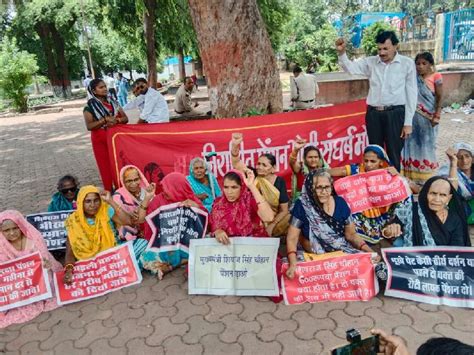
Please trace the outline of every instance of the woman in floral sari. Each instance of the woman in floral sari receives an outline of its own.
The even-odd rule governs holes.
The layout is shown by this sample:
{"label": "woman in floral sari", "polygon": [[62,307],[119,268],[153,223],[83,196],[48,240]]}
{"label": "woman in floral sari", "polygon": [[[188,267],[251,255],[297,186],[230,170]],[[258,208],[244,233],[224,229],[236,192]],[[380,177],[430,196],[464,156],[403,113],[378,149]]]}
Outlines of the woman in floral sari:
{"label": "woman in floral sari", "polygon": [[403,175],[419,185],[423,185],[425,181],[431,177],[437,169],[438,165],[436,157],[436,143],[438,132],[438,126],[441,112],[442,92],[442,77],[440,73],[433,71],[434,60],[432,55],[428,51],[417,55],[415,59],[417,72],[418,96],[418,102],[416,111],[413,121],[413,132],[405,142],[404,149],[402,153],[402,167],[401,171]]}
{"label": "woman in floral sari", "polygon": [[[6,210],[0,214],[0,263],[16,259],[36,252],[40,252],[45,268],[49,270],[51,285],[53,279],[52,272],[58,272],[63,268],[48,251],[42,235],[17,211],[11,210]],[[24,323],[36,317],[43,312],[49,311],[58,307],[55,297],[17,308],[5,311],[0,313],[0,329],[7,327],[12,324]]]}

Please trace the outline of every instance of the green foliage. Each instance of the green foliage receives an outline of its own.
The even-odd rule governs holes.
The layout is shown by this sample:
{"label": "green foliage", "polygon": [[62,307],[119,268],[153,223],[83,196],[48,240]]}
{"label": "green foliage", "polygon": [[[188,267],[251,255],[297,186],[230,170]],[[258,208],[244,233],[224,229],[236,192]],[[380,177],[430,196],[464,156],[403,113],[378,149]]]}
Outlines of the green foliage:
{"label": "green foliage", "polygon": [[257,3],[268,33],[274,50],[278,50],[283,42],[285,38],[284,27],[286,23],[290,20],[290,6],[288,2],[279,0],[257,0]]}
{"label": "green foliage", "polygon": [[267,110],[254,107],[252,107],[245,113],[244,117],[258,116],[267,114],[268,113]]}
{"label": "green foliage", "polygon": [[33,83],[33,77],[38,70],[35,56],[27,52],[18,49],[15,39],[11,40],[5,37],[2,42],[0,49],[0,87],[5,98],[12,100],[13,107],[20,112],[27,112],[27,95],[26,88]]}
{"label": "green foliage", "polygon": [[391,25],[382,21],[380,21],[372,24],[364,29],[361,43],[361,47],[368,56],[375,55],[377,54],[377,45],[375,41],[375,37],[377,36],[379,32],[387,30],[397,31]]}

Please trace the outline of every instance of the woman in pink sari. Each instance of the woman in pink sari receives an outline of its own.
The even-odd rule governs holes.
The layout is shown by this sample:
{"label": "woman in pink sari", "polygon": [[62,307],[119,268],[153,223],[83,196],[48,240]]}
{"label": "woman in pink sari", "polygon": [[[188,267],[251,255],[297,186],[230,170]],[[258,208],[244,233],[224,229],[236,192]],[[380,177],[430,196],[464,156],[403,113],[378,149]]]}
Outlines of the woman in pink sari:
{"label": "woman in pink sari", "polygon": [[[53,279],[52,272],[60,271],[62,267],[48,251],[46,245],[40,232],[33,227],[18,211],[8,210],[0,213],[0,263],[5,262],[40,251],[45,268],[49,270],[51,284]],[[43,312],[49,311],[58,307],[55,297],[47,300],[38,302],[2,312],[0,312],[0,329],[5,328],[12,324],[24,323],[36,317]]]}
{"label": "woman in pink sari", "polygon": [[114,193],[113,198],[116,203],[126,212],[131,216],[132,225],[122,226],[118,227],[119,235],[121,240],[134,240],[137,238],[144,238],[144,219],[148,206],[153,198],[155,193],[155,183],[149,184],[142,172],[135,165],[125,165],[120,172],[120,177],[121,187]]}

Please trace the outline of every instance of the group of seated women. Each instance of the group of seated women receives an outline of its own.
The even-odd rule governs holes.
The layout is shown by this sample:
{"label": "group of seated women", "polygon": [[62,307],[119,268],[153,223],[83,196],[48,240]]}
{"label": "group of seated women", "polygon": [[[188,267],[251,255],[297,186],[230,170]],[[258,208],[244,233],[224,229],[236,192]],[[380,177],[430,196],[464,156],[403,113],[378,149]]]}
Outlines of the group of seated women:
{"label": "group of seated women", "polygon": [[[298,137],[288,161],[293,172],[293,196],[298,195],[291,204],[285,181],[276,174],[276,160],[272,154],[264,154],[259,157],[255,170],[245,165],[240,158],[240,146],[243,141],[243,134],[233,133],[230,147],[233,169],[226,173],[221,187],[203,159],[192,159],[188,176],[175,172],[167,174],[162,181],[157,195],[157,185],[148,182],[140,169],[132,165],[124,166],[120,172],[121,187],[112,194],[90,185],[79,188],[78,180],[68,174],[60,179],[47,211],[74,210],[65,223],[67,234],[64,283],[72,283],[75,262],[91,258],[103,251],[128,241],[133,242],[133,250],[141,268],[150,271],[160,279],[167,273],[187,263],[188,255],[185,251],[162,252],[146,248],[153,233],[144,218],[160,207],[179,202],[182,206],[198,208],[209,213],[209,234],[222,244],[229,244],[234,236],[280,237],[286,245],[286,255],[290,265],[286,277],[294,278],[297,262],[296,255],[298,248],[310,253],[320,254],[337,251],[347,253],[380,251],[381,246],[432,246],[437,245],[470,246],[467,218],[472,222],[474,189],[472,160],[474,151],[470,145],[462,142],[446,152],[451,163],[440,176],[434,176],[426,182],[417,195],[391,206],[376,208],[353,214],[345,200],[336,194],[333,187],[333,177],[346,176],[386,168],[391,174],[399,174],[391,165],[384,150],[377,145],[369,145],[364,152],[363,161],[357,165],[329,168],[316,146],[304,147],[302,163],[298,161],[299,152],[307,143]],[[0,262],[11,260],[39,250],[47,269],[58,272],[62,267],[48,251],[40,233],[17,211],[0,212]],[[43,311],[57,307],[54,298],[0,313],[0,328],[31,319]]]}

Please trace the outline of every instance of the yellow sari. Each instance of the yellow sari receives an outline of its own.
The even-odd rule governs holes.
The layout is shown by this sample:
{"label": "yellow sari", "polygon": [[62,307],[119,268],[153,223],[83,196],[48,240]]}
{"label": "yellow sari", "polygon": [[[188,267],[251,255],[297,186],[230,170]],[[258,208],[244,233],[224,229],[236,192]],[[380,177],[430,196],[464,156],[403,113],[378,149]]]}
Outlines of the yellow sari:
{"label": "yellow sari", "polygon": [[72,250],[77,260],[83,260],[91,258],[99,253],[115,246],[116,242],[115,236],[110,223],[110,219],[108,212],[109,204],[102,202],[100,207],[95,217],[95,222],[92,226],[87,222],[87,218],[84,213],[84,209],[83,205],[85,197],[90,193],[95,193],[99,194],[98,188],[92,185],[88,185],[81,188],[78,195],[77,202],[77,210],[68,217],[65,223],[69,242]]}

